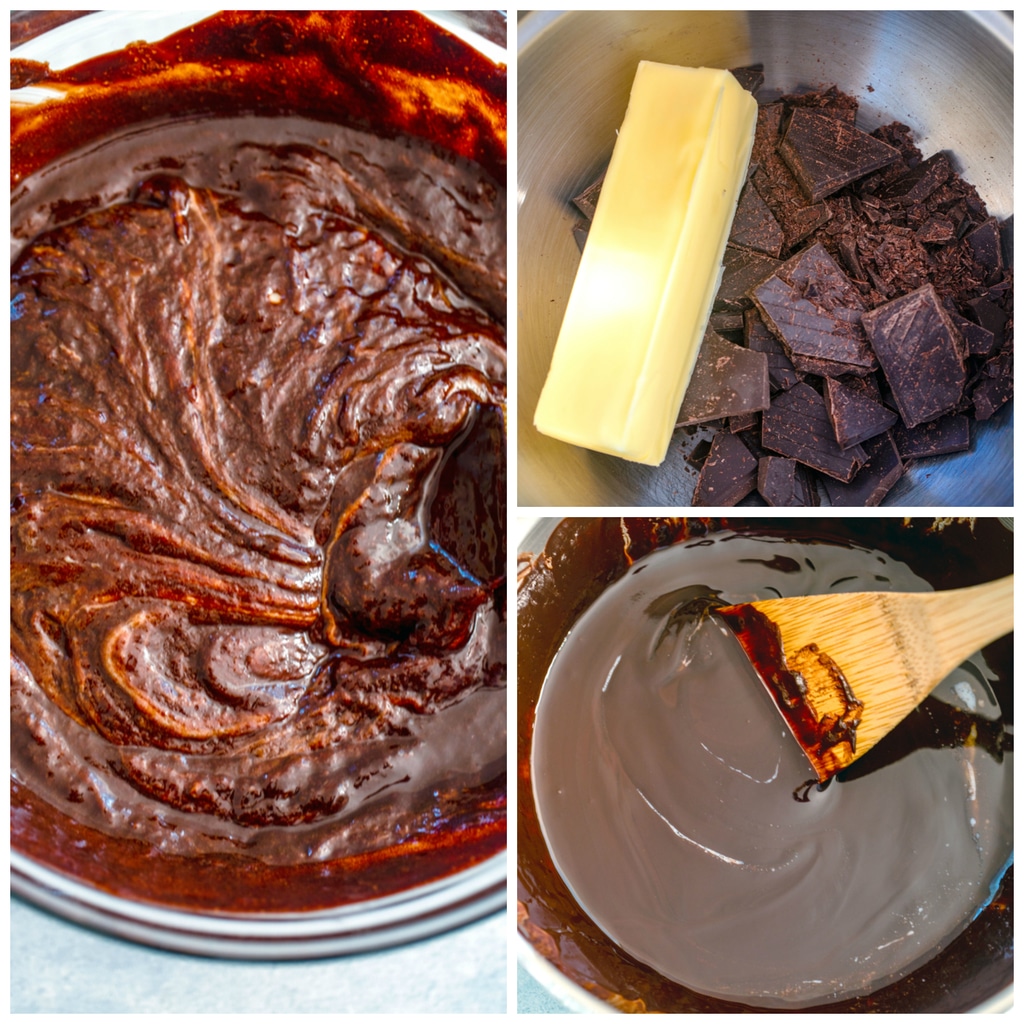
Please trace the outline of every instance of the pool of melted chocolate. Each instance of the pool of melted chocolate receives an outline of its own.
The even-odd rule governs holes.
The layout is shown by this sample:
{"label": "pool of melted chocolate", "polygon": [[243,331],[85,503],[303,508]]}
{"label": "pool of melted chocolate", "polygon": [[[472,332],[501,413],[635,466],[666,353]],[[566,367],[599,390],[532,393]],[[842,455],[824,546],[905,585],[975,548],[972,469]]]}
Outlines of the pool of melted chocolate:
{"label": "pool of melted chocolate", "polygon": [[[701,595],[736,603],[780,596],[864,590],[920,591],[933,588],[905,564],[881,550],[825,539],[758,536],[726,529],[631,555],[578,611],[552,654],[533,714],[529,777],[545,850],[587,923],[576,930],[566,916],[552,932],[543,928],[546,899],[535,890],[523,905],[525,932],[536,940],[541,929],[556,937],[561,961],[584,934],[592,940],[591,921],[640,970],[589,976],[589,983],[629,1001],[653,974],[662,1003],[643,1002],[647,1009],[685,1009],[684,988],[695,997],[772,1009],[865,1004],[872,994],[911,973],[951,943],[994,899],[1012,855],[1012,739],[994,689],[998,675],[980,654],[959,669],[889,738],[823,788],[733,635]],[[557,535],[521,591],[520,610],[553,593],[544,580],[562,575],[560,595],[568,594],[564,566],[594,552],[595,527],[576,529],[576,544],[567,544],[570,525]],[[521,833],[521,878],[529,891],[537,866]]]}
{"label": "pool of melted chocolate", "polygon": [[[505,208],[503,187],[483,166],[423,135],[284,112],[241,113],[279,73],[282,96],[295,84],[269,54],[249,66],[247,83],[199,116],[130,123],[36,168],[32,142],[47,135],[28,124],[14,167],[11,357],[12,523],[12,846],[41,862],[121,895],[206,911],[305,911],[396,892],[473,864],[505,846]],[[269,16],[239,12],[154,49],[149,72],[171,51],[169,97],[203,92],[173,79],[183,55],[202,66],[203,46],[223,59],[227,38],[245,57]],[[282,14],[268,44],[308,73],[311,60],[339,54],[335,23]],[[93,71],[98,113],[130,109],[138,99],[130,72],[113,104],[110,59]],[[57,112],[51,134],[75,137]],[[399,16],[404,31],[425,30],[409,16]],[[68,102],[82,99],[81,73]],[[332,70],[347,81],[340,56]]]}

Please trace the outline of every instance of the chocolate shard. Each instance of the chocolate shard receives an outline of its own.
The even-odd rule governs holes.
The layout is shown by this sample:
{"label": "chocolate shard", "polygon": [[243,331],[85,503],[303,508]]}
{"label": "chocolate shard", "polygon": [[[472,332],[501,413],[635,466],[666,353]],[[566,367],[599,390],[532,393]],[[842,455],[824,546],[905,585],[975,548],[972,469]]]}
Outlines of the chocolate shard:
{"label": "chocolate shard", "polygon": [[859,444],[843,450],[835,438],[823,397],[808,384],[801,382],[774,397],[768,410],[763,413],[761,442],[766,449],[794,459],[826,475],[845,482],[849,481],[866,460],[865,452]]}
{"label": "chocolate shard", "polygon": [[913,428],[908,428],[899,421],[891,432],[894,442],[902,458],[908,460],[966,451],[970,449],[970,420],[967,415],[957,414],[943,417]]}
{"label": "chocolate shard", "polygon": [[994,349],[998,350],[1002,346],[1006,333],[1006,327],[1009,320],[1008,315],[990,293],[986,293],[967,300],[963,307],[967,315],[976,322],[994,335]]}
{"label": "chocolate shard", "polygon": [[913,427],[954,411],[960,401],[966,382],[966,345],[930,283],[864,314],[861,321],[891,390],[895,403],[906,426]]}
{"label": "chocolate shard", "polygon": [[826,379],[823,396],[837,441],[842,449],[846,449],[884,432],[894,425],[898,418],[895,412],[871,397],[835,379]]}
{"label": "chocolate shard", "polygon": [[986,285],[993,285],[1001,279],[1004,273],[1003,252],[999,223],[993,216],[967,233],[965,237],[975,259],[986,271]]}
{"label": "chocolate shard", "polygon": [[750,452],[738,436],[721,430],[714,437],[710,451],[701,468],[692,501],[693,506],[734,506],[756,488],[758,461]]}
{"label": "chocolate shard", "polygon": [[821,243],[815,243],[791,258],[770,277],[752,290],[751,295],[765,322],[780,340],[797,370],[827,376],[837,376],[847,373],[862,375],[873,371],[878,365],[860,323],[864,305],[859,292]]}
{"label": "chocolate shard", "polygon": [[956,313],[951,313],[951,318],[966,343],[968,356],[988,356],[994,353],[996,349],[996,335],[986,328]]}
{"label": "chocolate shard", "polygon": [[793,110],[788,127],[779,145],[779,151],[810,201],[817,202],[848,184],[897,160],[900,155],[898,150],[848,123],[804,107]]}
{"label": "chocolate shard", "polygon": [[589,232],[589,222],[577,220],[574,224],[572,230],[574,239],[581,254],[584,249]]}
{"label": "chocolate shard", "polygon": [[868,460],[848,484],[826,478],[823,483],[831,505],[839,507],[873,507],[879,504],[905,472],[905,467],[889,433],[885,433],[867,441],[864,446]]}
{"label": "chocolate shard", "polygon": [[781,266],[781,262],[760,252],[728,244],[723,259],[723,269],[721,281],[712,308],[715,313],[728,312],[742,314],[743,310],[750,307],[752,303],[748,295],[752,288],[768,277]]}
{"label": "chocolate shard", "polygon": [[915,235],[921,244],[936,245],[948,245],[957,238],[957,225],[948,217],[942,214],[935,214],[922,223],[915,231]]}
{"label": "chocolate shard", "polygon": [[778,456],[765,456],[759,460],[757,489],[769,506],[784,507],[802,507],[819,506],[820,498],[810,473],[805,466],[796,460]]}
{"label": "chocolate shard", "polygon": [[755,95],[765,81],[764,67],[762,63],[730,69],[730,73],[735,77],[742,87]]}
{"label": "chocolate shard", "polygon": [[734,218],[729,240],[731,244],[758,251],[774,258],[779,258],[784,244],[784,235],[781,227],[755,186],[749,181],[742,192]]}
{"label": "chocolate shard", "polygon": [[767,359],[764,354],[735,345],[709,330],[705,335],[677,419],[677,426],[683,426],[760,411],[768,408],[770,396]]}
{"label": "chocolate shard", "polygon": [[984,363],[978,376],[972,385],[970,395],[974,408],[974,415],[977,420],[985,420],[990,418],[1013,397],[1013,345],[1009,345]]}
{"label": "chocolate shard", "polygon": [[949,179],[952,169],[948,157],[939,151],[887,185],[878,194],[879,198],[888,201],[897,200],[907,204],[921,203]]}
{"label": "chocolate shard", "polygon": [[756,309],[749,309],[744,312],[744,341],[747,348],[764,353],[767,357],[770,387],[773,392],[787,389],[799,381],[800,377],[778,339],[764,323]]}
{"label": "chocolate shard", "polygon": [[600,176],[572,199],[573,204],[589,221],[593,219],[605,176],[603,172]]}

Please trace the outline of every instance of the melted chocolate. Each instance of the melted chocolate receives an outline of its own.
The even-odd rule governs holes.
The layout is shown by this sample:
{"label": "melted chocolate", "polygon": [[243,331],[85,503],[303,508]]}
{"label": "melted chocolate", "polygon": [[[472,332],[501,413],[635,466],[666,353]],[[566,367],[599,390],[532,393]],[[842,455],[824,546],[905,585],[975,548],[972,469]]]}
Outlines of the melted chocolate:
{"label": "melted chocolate", "polygon": [[[805,520],[749,522],[611,521],[563,522],[524,575],[520,591],[520,929],[537,948],[582,985],[616,1004],[651,1011],[805,1008],[838,1010],[961,1009],[1010,981],[1012,966],[997,949],[1010,947],[1012,775],[1009,644],[995,644],[949,679],[886,740],[823,789],[807,778],[810,769],[734,639],[693,603],[691,587],[709,583],[729,602],[808,592],[926,586],[897,556],[908,555],[937,586],[972,583],[1011,552],[995,521],[939,532],[926,523],[889,521],[850,525]],[[847,539],[867,535],[879,546],[873,551]]]}
{"label": "melted chocolate", "polygon": [[[450,69],[446,89],[488,116],[504,107],[492,74],[473,80],[477,59],[413,14],[382,27],[378,15],[232,13],[170,39],[52,76],[75,87],[65,101],[15,119],[13,236],[21,247],[12,265],[12,845],[39,860],[121,894],[183,906],[238,910],[306,910],[401,890],[469,865],[504,846],[505,730],[505,202],[495,172],[504,129],[470,117],[457,145],[447,115],[436,123],[429,100],[404,113],[393,101],[413,75]],[[163,87],[162,120],[134,125]],[[68,132],[68,118],[88,108],[96,116]],[[369,51],[380,63],[360,78]]]}

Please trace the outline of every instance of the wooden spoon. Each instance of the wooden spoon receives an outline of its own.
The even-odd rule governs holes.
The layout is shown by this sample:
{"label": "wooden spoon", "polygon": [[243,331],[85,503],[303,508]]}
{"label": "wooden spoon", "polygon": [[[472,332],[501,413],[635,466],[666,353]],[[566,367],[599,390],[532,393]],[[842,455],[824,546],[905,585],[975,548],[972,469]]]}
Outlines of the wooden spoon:
{"label": "wooden spoon", "polygon": [[823,783],[865,753],[900,722],[960,663],[989,643],[1013,630],[1013,576],[984,584],[945,592],[909,593],[870,592],[776,599],[715,609],[732,628]]}

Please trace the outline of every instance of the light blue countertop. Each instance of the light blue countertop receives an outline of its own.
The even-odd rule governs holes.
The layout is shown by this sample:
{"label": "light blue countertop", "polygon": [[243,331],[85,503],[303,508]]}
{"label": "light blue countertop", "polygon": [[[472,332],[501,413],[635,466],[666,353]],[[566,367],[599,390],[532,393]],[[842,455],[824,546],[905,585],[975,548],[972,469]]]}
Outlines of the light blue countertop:
{"label": "light blue countertop", "polygon": [[153,949],[114,938],[71,924],[12,896],[10,918],[10,1012],[142,1013],[391,1012],[505,1013],[507,1006],[507,914],[497,913],[442,935],[385,951],[319,960],[265,963],[209,959]]}

